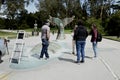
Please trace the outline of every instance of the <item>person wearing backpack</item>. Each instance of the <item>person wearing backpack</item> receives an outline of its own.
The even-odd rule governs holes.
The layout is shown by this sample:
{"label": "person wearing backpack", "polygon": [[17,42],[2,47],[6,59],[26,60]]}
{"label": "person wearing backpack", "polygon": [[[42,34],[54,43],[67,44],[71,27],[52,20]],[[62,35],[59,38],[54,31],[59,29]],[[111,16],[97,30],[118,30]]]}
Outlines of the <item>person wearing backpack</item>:
{"label": "person wearing backpack", "polygon": [[85,58],[84,60],[85,56],[85,49],[86,39],[88,35],[87,29],[86,29],[84,25],[83,27],[83,22],[80,20],[78,22],[78,26],[75,30],[73,38],[75,40],[76,44],[77,57],[77,61],[76,59],[75,63],[81,63],[79,62],[84,63],[85,62]]}
{"label": "person wearing backpack", "polygon": [[94,25],[93,23],[92,28],[90,32],[91,36],[92,47],[94,52],[94,58],[98,57],[97,56],[97,40],[98,32],[97,28],[95,24]]}

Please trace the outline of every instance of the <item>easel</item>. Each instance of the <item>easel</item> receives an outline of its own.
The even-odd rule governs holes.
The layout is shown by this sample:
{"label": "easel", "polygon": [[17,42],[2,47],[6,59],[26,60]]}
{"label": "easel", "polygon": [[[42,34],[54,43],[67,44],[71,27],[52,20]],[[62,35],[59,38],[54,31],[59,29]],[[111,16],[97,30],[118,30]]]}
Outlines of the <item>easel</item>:
{"label": "easel", "polygon": [[24,41],[25,35],[25,31],[24,30],[20,30],[20,32],[19,30],[17,36],[14,46],[10,60],[11,64],[12,62],[16,63],[20,63],[20,60],[23,52],[24,44],[25,44]]}

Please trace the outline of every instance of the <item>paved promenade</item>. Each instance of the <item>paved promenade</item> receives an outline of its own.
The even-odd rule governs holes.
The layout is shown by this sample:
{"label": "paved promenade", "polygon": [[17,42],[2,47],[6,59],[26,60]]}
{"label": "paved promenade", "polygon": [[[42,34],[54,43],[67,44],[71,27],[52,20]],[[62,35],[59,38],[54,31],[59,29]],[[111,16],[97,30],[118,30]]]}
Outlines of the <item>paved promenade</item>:
{"label": "paved promenade", "polygon": [[[9,61],[10,55],[5,55],[3,58],[4,62],[1,64],[0,65],[0,80],[120,80],[120,42],[104,39],[103,40],[102,42],[98,43],[98,49],[99,53],[98,54],[98,58],[93,58],[94,55],[93,54],[92,45],[90,41],[90,35],[87,39],[85,53],[86,51],[86,54],[85,63],[83,63],[77,64],[73,62],[76,60],[76,56],[71,54],[72,50],[72,39],[71,35],[67,34],[66,35],[66,39],[59,42],[61,43],[63,42],[62,47],[63,45],[64,50],[57,50],[59,51],[53,54],[62,54],[52,59],[51,60],[52,56],[50,58],[50,60],[45,60],[47,61],[43,64],[39,65],[39,66],[27,69],[14,69],[10,67],[10,65]],[[25,39],[26,45],[28,47],[33,47],[40,43],[41,43],[40,36],[36,37],[30,37]],[[12,49],[15,40],[11,40],[11,42],[9,43],[9,47],[11,53]],[[49,41],[53,42],[54,41],[56,36],[55,36],[51,34],[51,40]],[[38,61],[42,62],[41,60]],[[56,48],[57,47],[53,48],[56,49]],[[51,55],[51,53],[49,54]]]}

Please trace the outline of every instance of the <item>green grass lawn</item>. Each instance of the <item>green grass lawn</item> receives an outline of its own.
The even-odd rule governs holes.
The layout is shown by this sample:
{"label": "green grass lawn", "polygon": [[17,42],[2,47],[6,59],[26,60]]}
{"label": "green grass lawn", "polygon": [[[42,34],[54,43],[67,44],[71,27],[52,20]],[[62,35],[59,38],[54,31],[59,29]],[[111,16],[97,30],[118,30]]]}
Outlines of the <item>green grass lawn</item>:
{"label": "green grass lawn", "polygon": [[115,36],[103,36],[104,38],[112,40],[119,41],[120,43],[120,38],[118,38]]}
{"label": "green grass lawn", "polygon": [[16,33],[8,32],[4,32],[0,31],[0,37],[3,37],[14,38],[16,37]]}
{"label": "green grass lawn", "polygon": [[[17,33],[8,32],[4,32],[0,31],[0,37],[8,37],[9,39],[12,38],[16,38],[17,34]],[[120,38],[118,38],[115,36],[103,36],[104,38],[112,40],[119,41],[120,43]],[[65,34],[71,34],[72,30],[65,30],[65,32],[64,30]],[[27,32],[32,32],[33,29],[26,29],[28,30],[24,30]],[[52,29],[51,32],[53,31]],[[56,29],[55,31],[57,31]]]}
{"label": "green grass lawn", "polygon": [[65,30],[65,34],[71,34],[72,32],[72,30]]}
{"label": "green grass lawn", "polygon": [[[66,34],[69,34],[73,31],[69,29],[70,30],[64,30],[65,35]],[[25,29],[26,32],[31,32],[35,29]],[[51,32],[55,31],[57,33],[58,30],[56,29],[52,29],[50,30]],[[38,31],[40,31],[39,29]]]}

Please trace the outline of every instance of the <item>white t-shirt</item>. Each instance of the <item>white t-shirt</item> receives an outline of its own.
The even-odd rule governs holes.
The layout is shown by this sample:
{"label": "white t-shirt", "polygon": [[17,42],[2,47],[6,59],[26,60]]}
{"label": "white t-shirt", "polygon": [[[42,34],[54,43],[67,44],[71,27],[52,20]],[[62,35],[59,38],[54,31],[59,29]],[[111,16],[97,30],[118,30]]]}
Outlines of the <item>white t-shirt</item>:
{"label": "white t-shirt", "polygon": [[47,25],[43,25],[41,29],[41,39],[47,39],[47,31],[50,31],[50,27]]}

